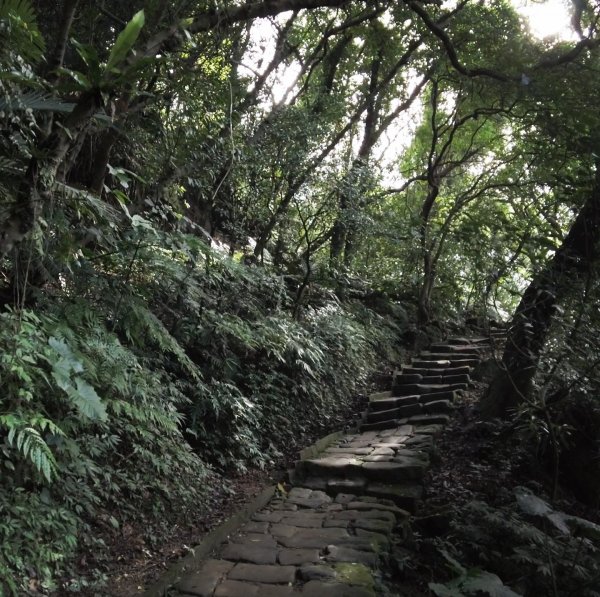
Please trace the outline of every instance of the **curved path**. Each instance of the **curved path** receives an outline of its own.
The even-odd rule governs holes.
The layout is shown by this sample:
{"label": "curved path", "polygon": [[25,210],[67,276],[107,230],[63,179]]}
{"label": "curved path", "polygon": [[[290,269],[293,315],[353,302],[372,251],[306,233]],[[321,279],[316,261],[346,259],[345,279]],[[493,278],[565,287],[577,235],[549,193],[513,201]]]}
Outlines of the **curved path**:
{"label": "curved path", "polygon": [[392,391],[373,395],[358,431],[341,436],[315,457],[297,462],[291,477],[293,487],[287,494],[276,496],[216,550],[213,556],[180,576],[166,594],[175,597],[281,597],[285,596],[330,597],[372,597],[383,593],[380,570],[385,567],[391,545],[399,543],[408,531],[411,513],[415,512],[423,495],[422,479],[428,467],[435,437],[448,421],[456,394],[468,387],[470,373],[489,349],[489,338],[455,338],[433,345],[394,376]]}

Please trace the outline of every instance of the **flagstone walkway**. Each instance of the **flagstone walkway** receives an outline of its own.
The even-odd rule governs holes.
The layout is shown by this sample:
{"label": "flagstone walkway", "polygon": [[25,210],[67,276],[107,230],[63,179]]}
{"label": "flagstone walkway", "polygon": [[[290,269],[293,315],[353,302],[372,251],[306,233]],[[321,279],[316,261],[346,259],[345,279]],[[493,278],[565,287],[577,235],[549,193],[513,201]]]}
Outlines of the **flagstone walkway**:
{"label": "flagstone walkway", "polygon": [[444,343],[434,344],[394,376],[392,391],[372,396],[368,410],[357,432],[345,434],[315,457],[299,461],[291,477],[292,488],[287,494],[276,496],[223,544],[214,555],[180,577],[167,594],[173,597],[281,597],[285,596],[330,597],[371,597],[387,593],[381,582],[381,571],[386,566],[391,544],[401,542],[409,530],[409,521],[423,496],[423,478],[433,450],[435,437],[449,420],[456,394],[468,388],[472,370],[490,348],[490,341],[501,340],[503,332],[492,330],[487,338],[453,338]]}

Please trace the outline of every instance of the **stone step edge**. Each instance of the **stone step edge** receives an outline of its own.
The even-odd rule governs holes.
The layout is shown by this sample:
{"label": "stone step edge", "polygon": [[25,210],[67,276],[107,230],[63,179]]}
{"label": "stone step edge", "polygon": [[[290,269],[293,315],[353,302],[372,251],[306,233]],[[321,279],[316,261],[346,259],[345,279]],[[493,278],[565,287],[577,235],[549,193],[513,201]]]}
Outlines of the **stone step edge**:
{"label": "stone step edge", "polygon": [[299,460],[305,460],[313,458],[326,450],[331,444],[340,439],[345,435],[345,431],[338,431],[329,434],[317,440],[312,444],[306,447],[299,452]]}
{"label": "stone step edge", "polygon": [[[317,458],[321,454],[334,443],[342,438],[347,434],[358,433],[360,427],[366,419],[366,410],[360,414],[358,419],[355,424],[344,430],[337,431],[329,434],[319,439],[315,442],[300,451],[296,462]],[[287,469],[287,479],[292,486],[300,486],[297,484],[302,482],[297,477],[296,465],[294,467]],[[387,394],[387,392],[383,392],[380,394]]]}
{"label": "stone step edge", "polygon": [[277,486],[273,485],[266,488],[256,497],[223,523],[208,533],[202,540],[190,553],[174,564],[149,588],[143,593],[143,597],[164,597],[170,588],[174,587],[187,574],[199,568],[200,564],[205,560],[222,544],[233,534],[249,521],[256,512],[267,506],[276,493]]}

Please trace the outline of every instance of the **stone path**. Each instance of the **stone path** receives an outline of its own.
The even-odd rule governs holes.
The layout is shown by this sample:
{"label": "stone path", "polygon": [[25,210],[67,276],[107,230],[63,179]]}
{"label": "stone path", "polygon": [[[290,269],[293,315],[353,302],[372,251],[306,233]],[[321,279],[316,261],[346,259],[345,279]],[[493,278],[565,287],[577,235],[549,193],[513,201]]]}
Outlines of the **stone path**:
{"label": "stone path", "polygon": [[[380,586],[380,570],[385,566],[391,543],[401,541],[409,529],[409,521],[423,496],[422,480],[434,448],[434,439],[448,421],[456,394],[469,386],[470,373],[490,346],[489,338],[453,338],[444,343],[434,344],[395,375],[391,391],[374,396],[357,432],[344,435],[317,457],[297,462],[291,477],[293,487],[289,493],[275,497],[219,549],[212,559],[206,560],[195,570],[186,574],[167,594],[172,596],[221,597],[281,597],[285,596],[372,597],[386,592]],[[492,340],[501,339],[503,332],[491,331]]]}

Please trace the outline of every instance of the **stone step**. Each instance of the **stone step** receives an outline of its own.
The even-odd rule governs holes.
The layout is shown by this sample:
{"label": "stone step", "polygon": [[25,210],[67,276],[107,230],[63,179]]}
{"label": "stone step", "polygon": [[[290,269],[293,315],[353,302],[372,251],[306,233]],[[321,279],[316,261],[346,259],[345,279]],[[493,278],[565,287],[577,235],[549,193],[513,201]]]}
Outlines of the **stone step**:
{"label": "stone step", "polygon": [[395,376],[393,383],[396,384],[413,384],[421,382],[423,379],[423,375],[418,373],[406,373],[402,372]]}
{"label": "stone step", "polygon": [[412,514],[416,511],[424,493],[423,485],[418,482],[391,483],[385,482],[368,482],[364,479],[359,482],[352,481],[347,483],[335,480],[325,480],[319,477],[313,477],[303,480],[303,487],[324,491],[332,496],[344,496],[348,494],[353,494],[358,496],[378,498],[391,501],[401,510]]}
{"label": "stone step", "polygon": [[466,390],[468,386],[465,382],[461,383],[441,384],[411,384],[395,385],[392,389],[393,396],[404,396],[419,395],[443,392],[444,391],[453,391]]}
{"label": "stone step", "polygon": [[371,483],[366,486],[365,495],[391,500],[399,507],[411,513],[416,511],[421,500],[423,499],[424,491],[422,484],[414,483],[397,484],[381,483]]}
{"label": "stone step", "polygon": [[470,353],[479,354],[485,351],[485,348],[480,346],[474,345],[458,345],[443,343],[434,343],[428,349],[433,352],[454,353]]}
{"label": "stone step", "polygon": [[423,360],[448,360],[452,362],[463,359],[481,359],[481,354],[474,352],[457,353],[447,352],[435,352],[423,351],[418,355],[418,359]]}
{"label": "stone step", "polygon": [[[296,475],[298,480],[321,478],[327,480],[326,488],[330,486],[329,482],[333,480],[355,481],[356,485],[374,481],[399,482],[421,480],[427,467],[426,462],[420,459],[403,456],[394,456],[392,449],[379,448],[373,451],[379,450],[387,453],[380,456],[385,460],[360,460],[356,458],[350,458],[343,455],[332,455],[321,458],[301,461],[296,465]],[[344,484],[335,483],[331,485],[344,487]]]}
{"label": "stone step", "polygon": [[423,425],[427,424],[436,425],[447,425],[449,421],[449,416],[446,414],[424,414],[422,415],[415,415],[407,418],[393,419],[375,422],[376,423],[365,423],[361,424],[360,429],[362,431],[370,431],[391,429],[400,425],[408,424]]}
{"label": "stone step", "polygon": [[455,375],[447,375],[445,376],[441,375],[423,376],[421,382],[422,383],[427,385],[432,384],[443,384],[464,383],[469,384],[471,380],[469,374],[459,374]]}
{"label": "stone step", "polygon": [[433,400],[433,401],[422,403],[415,403],[397,407],[392,409],[371,411],[367,412],[367,423],[373,423],[395,419],[400,419],[421,414],[428,414],[447,413],[453,410],[452,402],[449,400]]}
{"label": "stone step", "polygon": [[452,337],[448,338],[447,343],[455,345],[484,345],[489,344],[489,338],[484,336],[468,338],[470,337]]}
{"label": "stone step", "polygon": [[388,421],[394,419],[399,419],[423,413],[423,405],[415,401],[414,403],[385,410],[368,411],[366,419],[366,423],[375,423],[383,421]]}
{"label": "stone step", "polygon": [[462,358],[462,357],[455,359],[442,359],[424,358],[421,354],[417,359],[413,360],[411,366],[417,368],[443,368],[470,367],[474,367],[480,363],[481,358]]}
{"label": "stone step", "polygon": [[383,388],[388,387],[393,383],[395,376],[394,374],[377,374],[373,376],[373,382],[379,387]]}
{"label": "stone step", "polygon": [[423,404],[428,404],[426,403],[442,400],[446,400],[452,402],[454,402],[456,398],[456,391],[452,390],[448,390],[446,391],[438,392],[422,395],[419,397],[419,401]]}
{"label": "stone step", "polygon": [[387,419],[371,423],[363,423],[359,426],[361,431],[379,431],[391,429],[400,425],[404,424],[408,422],[408,417],[404,418],[399,418]]}
{"label": "stone step", "polygon": [[444,391],[440,392],[434,392],[429,394],[386,398],[370,402],[369,405],[369,412],[383,410],[388,410],[408,405],[419,403],[424,403],[439,400],[447,400],[451,402],[455,400],[456,395],[454,391]]}
{"label": "stone step", "polygon": [[407,366],[402,368],[402,374],[412,375],[413,374],[418,374],[424,377],[431,376],[446,376],[468,374],[471,372],[471,367],[466,366],[462,367],[434,368],[426,368],[428,367],[420,368]]}

